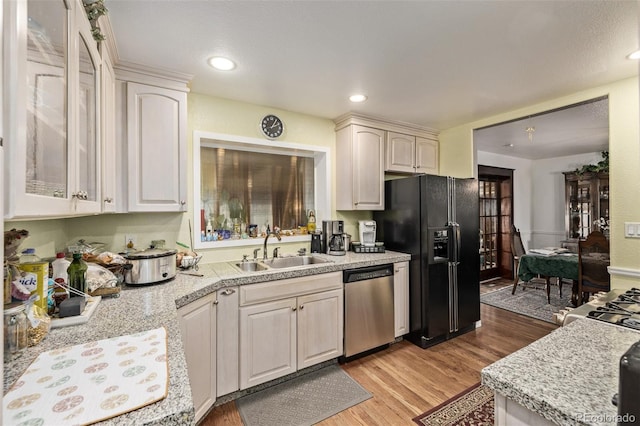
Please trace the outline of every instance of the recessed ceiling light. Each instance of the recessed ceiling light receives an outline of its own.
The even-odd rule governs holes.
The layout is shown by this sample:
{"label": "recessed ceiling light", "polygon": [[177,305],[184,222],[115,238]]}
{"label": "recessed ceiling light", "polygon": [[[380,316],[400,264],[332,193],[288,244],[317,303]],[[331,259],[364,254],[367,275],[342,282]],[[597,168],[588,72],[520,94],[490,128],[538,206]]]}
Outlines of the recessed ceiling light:
{"label": "recessed ceiling light", "polygon": [[356,95],[351,95],[349,98],[350,101],[355,103],[364,102],[366,99],[367,101],[367,96],[360,94],[354,94]]}
{"label": "recessed ceiling light", "polygon": [[210,67],[211,66],[216,69],[224,71],[232,70],[237,66],[234,62],[229,59],[222,57],[213,57],[208,60]]}
{"label": "recessed ceiling light", "polygon": [[627,59],[636,60],[640,59],[640,50],[638,50],[632,53],[627,56]]}

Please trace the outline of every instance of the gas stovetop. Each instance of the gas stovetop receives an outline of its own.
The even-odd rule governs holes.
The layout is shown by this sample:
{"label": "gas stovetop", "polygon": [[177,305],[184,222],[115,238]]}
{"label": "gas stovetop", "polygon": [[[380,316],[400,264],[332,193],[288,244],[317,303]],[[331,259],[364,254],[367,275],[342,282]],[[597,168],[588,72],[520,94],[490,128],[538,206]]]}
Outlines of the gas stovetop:
{"label": "gas stovetop", "polygon": [[586,317],[640,331],[640,289],[633,288],[621,294],[615,299],[607,302],[602,306],[597,307],[595,310],[590,311]]}

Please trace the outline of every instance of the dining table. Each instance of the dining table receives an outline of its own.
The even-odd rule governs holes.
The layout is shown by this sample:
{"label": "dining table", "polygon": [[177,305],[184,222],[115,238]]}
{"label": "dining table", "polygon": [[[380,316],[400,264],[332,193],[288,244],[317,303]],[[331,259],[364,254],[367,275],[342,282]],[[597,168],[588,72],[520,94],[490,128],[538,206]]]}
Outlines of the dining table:
{"label": "dining table", "polygon": [[578,306],[578,254],[572,253],[563,253],[546,255],[542,254],[528,253],[520,257],[518,272],[518,276],[522,281],[527,282],[536,277],[540,276],[544,278],[546,282],[545,286],[548,300],[550,304],[550,279],[555,276],[558,280],[558,284],[561,292],[562,280],[567,279],[572,280],[572,291],[571,302],[574,307]]}

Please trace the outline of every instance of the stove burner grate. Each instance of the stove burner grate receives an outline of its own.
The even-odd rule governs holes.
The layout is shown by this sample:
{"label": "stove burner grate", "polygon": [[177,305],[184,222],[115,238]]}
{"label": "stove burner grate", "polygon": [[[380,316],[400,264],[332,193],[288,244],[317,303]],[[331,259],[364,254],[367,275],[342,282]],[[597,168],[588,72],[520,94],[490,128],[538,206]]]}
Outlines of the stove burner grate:
{"label": "stove burner grate", "polygon": [[625,327],[636,329],[636,330],[640,330],[640,320],[632,318],[624,318],[620,320],[619,320],[618,324],[621,325]]}

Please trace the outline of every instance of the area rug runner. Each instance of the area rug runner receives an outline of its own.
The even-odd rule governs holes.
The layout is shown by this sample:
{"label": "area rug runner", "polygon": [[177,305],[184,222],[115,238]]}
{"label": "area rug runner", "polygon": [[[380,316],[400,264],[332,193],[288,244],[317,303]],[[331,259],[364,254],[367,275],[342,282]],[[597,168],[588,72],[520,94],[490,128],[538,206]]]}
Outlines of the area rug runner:
{"label": "area rug runner", "polygon": [[240,398],[236,402],[241,417],[245,426],[282,426],[289,425],[294,426],[311,425],[321,421],[372,397],[372,395],[353,379],[336,364],[249,395]]}
{"label": "area rug runner", "polygon": [[452,426],[456,425],[467,426],[488,426],[494,424],[494,391],[478,383],[477,384],[419,416],[416,417],[412,420],[419,425],[432,426]]}
{"label": "area rug runner", "polygon": [[553,314],[571,305],[570,301],[571,295],[571,288],[567,284],[563,290],[563,297],[559,296],[557,287],[552,287],[550,296],[551,304],[547,303],[546,290],[531,288],[523,289],[519,286],[516,291],[515,295],[511,294],[512,288],[511,286],[500,289],[480,296],[480,302],[489,305],[534,318],[544,321],[554,323]]}

